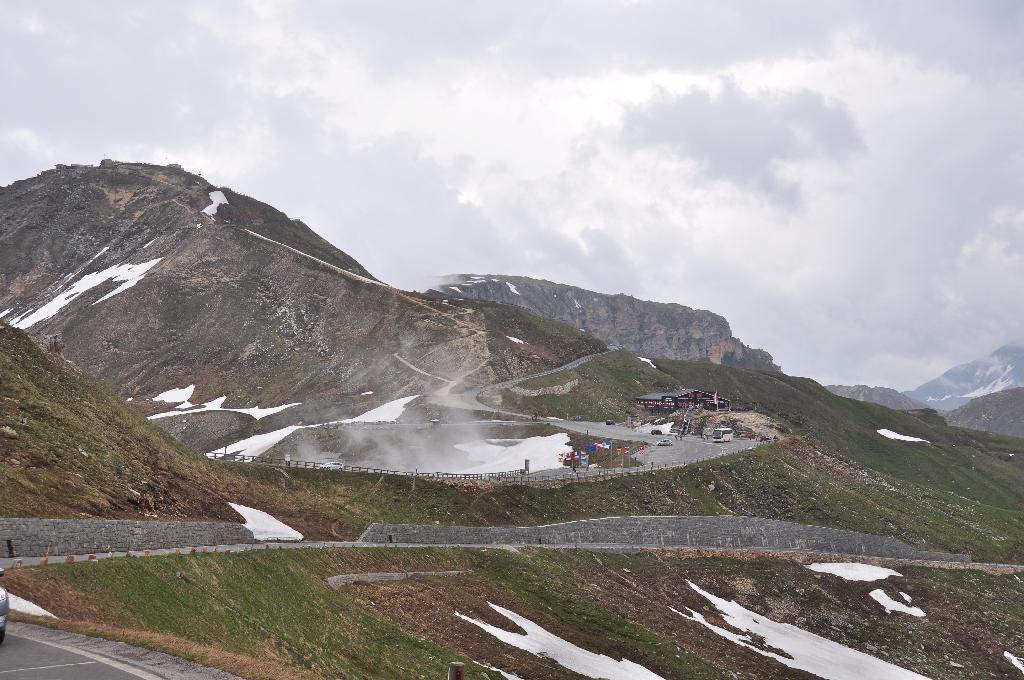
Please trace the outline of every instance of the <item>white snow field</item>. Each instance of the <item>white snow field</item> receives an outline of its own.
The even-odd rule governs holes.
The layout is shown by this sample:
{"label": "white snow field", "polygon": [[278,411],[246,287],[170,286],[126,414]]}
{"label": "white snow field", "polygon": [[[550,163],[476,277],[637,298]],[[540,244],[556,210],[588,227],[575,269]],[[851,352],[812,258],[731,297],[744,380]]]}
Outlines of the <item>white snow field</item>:
{"label": "white snow field", "polygon": [[652,367],[650,368],[655,368],[656,370],[656,367],[652,360],[647,358],[639,357],[635,357],[641,361],[646,363]]}
{"label": "white snow field", "polygon": [[878,429],[877,433],[886,438],[895,440],[911,442],[917,442],[930,443],[928,440],[900,434],[888,429]]}
{"label": "white snow field", "polygon": [[56,618],[53,614],[33,603],[29,601],[19,597],[8,591],[9,603],[10,610],[28,615],[45,617]]}
{"label": "white snow field", "polygon": [[517,288],[513,283],[505,281],[506,284],[512,293],[517,295],[521,295]]}
{"label": "white snow field", "polygon": [[475,464],[456,472],[474,474],[521,469],[525,459],[530,459],[530,470],[540,470],[560,467],[559,454],[572,452],[567,432],[552,435],[531,437],[524,439],[492,439],[456,444],[454,448],[466,454]]}
{"label": "white snow field", "polygon": [[151,269],[164,258],[157,258],[144,263],[115,265],[101,271],[84,275],[70,286],[35,311],[23,314],[13,319],[9,324],[23,330],[54,316],[62,309],[84,293],[108,281],[122,282],[122,284],[93,303],[94,305],[109,299],[137,284],[146,274]]}
{"label": "white snow field", "polygon": [[881,605],[885,609],[886,613],[892,613],[893,611],[906,614],[917,617],[922,617],[926,616],[925,612],[917,607],[912,607],[891,598],[881,589],[877,589],[870,592],[869,596]]}
{"label": "white snow field", "polygon": [[211,218],[215,216],[220,205],[228,204],[228,201],[222,191],[216,190],[209,193],[209,197],[212,202],[201,211],[205,214],[211,217]]}
{"label": "white snow field", "polygon": [[899,572],[889,569],[873,565],[858,563],[813,563],[806,567],[815,572],[832,574],[848,581],[873,581],[882,580],[891,576],[903,576]]}
{"label": "white snow field", "polygon": [[188,401],[194,393],[195,385],[194,384],[181,388],[173,388],[165,391],[155,396],[150,400],[179,404]]}
{"label": "white snow field", "polygon": [[298,430],[339,424],[393,422],[403,414],[406,405],[420,395],[401,398],[385,404],[353,418],[325,423],[306,425],[291,425],[269,432],[257,434],[206,454],[209,458],[224,453],[245,456],[258,456],[270,449],[289,435]]}
{"label": "white snow field", "polygon": [[414,395],[394,400],[353,418],[335,421],[340,424],[361,423],[395,422],[403,414],[407,404],[413,400],[417,399],[420,395]]}
{"label": "white snow field", "polygon": [[303,426],[299,425],[291,425],[270,432],[257,434],[229,445],[223,448],[207,453],[207,456],[215,456],[223,453],[244,456],[258,456],[264,453],[295,431],[311,427],[318,427],[318,425]]}
{"label": "white snow field", "polygon": [[495,667],[493,667],[478,661],[475,661],[476,664],[481,666],[491,671],[496,672],[503,676],[507,680],[524,680],[524,679],[511,673],[507,672]]}
{"label": "white snow field", "polygon": [[249,529],[257,540],[294,540],[299,541],[303,540],[303,535],[265,512],[234,503],[228,504],[245,519],[244,526]]}
{"label": "white snow field", "polygon": [[1004,651],[1004,657],[1016,668],[1021,671],[1022,674],[1024,674],[1024,659],[1015,656],[1008,651]]}
{"label": "white snow field", "polygon": [[[773,621],[741,606],[737,603],[719,598],[688,581],[690,587],[713,604],[718,610],[727,624],[738,632],[712,624],[699,613],[689,608],[689,615],[670,608],[685,619],[701,624],[718,635],[761,655],[775,660],[791,668],[802,670],[828,680],[929,680],[924,676],[907,670],[814,634],[792,625]],[[766,647],[783,652],[781,654],[756,646],[752,636],[758,636]]]}
{"label": "white snow field", "polygon": [[990,383],[960,396],[970,399],[1002,391],[1014,387],[1016,383],[1013,378],[1012,373],[1015,368],[1011,365],[1004,374]]}
{"label": "white snow field", "polygon": [[637,664],[627,660],[618,660],[583,649],[547,631],[542,627],[515,613],[492,603],[488,603],[491,608],[517,625],[524,633],[510,632],[492,625],[455,612],[455,616],[477,626],[505,643],[535,655],[550,658],[571,671],[587,677],[602,680],[667,680]]}
{"label": "white snow field", "polygon": [[233,412],[245,414],[258,420],[301,404],[301,402],[291,403],[273,407],[230,408],[222,407],[227,397],[222,396],[193,409],[193,404],[187,401],[182,402],[174,411],[162,412],[147,417],[151,420],[169,417],[212,411]]}
{"label": "white snow field", "polygon": [[509,340],[515,343],[520,344],[526,344],[524,341],[518,338],[511,336],[506,336]]}

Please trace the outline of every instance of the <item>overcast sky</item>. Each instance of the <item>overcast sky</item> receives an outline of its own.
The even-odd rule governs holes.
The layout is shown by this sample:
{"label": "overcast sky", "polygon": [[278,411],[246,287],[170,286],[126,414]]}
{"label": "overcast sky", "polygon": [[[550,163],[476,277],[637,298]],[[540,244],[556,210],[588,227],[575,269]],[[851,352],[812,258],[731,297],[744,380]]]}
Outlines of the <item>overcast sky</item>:
{"label": "overcast sky", "polygon": [[770,350],[786,371],[824,381],[909,388],[1024,335],[1024,5],[1020,2],[676,2],[633,0],[458,2],[32,2],[0,1],[0,186],[63,162],[95,163],[105,157],[181,165],[299,217],[385,281],[420,289],[435,275],[458,272],[520,274],[712,310],[724,315],[744,342]]}

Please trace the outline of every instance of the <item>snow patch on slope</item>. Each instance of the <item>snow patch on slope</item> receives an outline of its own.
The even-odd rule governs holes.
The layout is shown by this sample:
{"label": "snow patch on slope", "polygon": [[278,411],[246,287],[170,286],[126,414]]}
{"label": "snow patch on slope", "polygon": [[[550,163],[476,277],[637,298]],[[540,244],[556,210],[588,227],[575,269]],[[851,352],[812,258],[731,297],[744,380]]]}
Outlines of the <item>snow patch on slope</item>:
{"label": "snow patch on slope", "polygon": [[295,540],[300,541],[304,538],[302,534],[265,512],[234,503],[228,504],[245,519],[244,526],[251,531],[257,540]]}
{"label": "snow patch on slope", "polygon": [[222,396],[196,408],[188,401],[183,402],[173,411],[159,413],[149,416],[150,420],[182,415],[186,415],[211,411],[232,412],[240,413],[251,416],[257,420],[283,411],[289,408],[300,405],[302,402],[284,404],[279,406],[269,407],[229,408],[222,407],[227,397]]}
{"label": "snow patch on slope", "polygon": [[[700,624],[720,636],[761,655],[775,660],[791,668],[802,670],[829,680],[929,680],[924,676],[907,670],[814,634],[792,625],[775,622],[743,607],[734,601],[725,600],[705,591],[688,581],[690,587],[714,605],[722,616],[727,625],[741,633],[712,624],[701,614],[691,609],[687,615],[671,607],[672,611],[689,620]],[[754,641],[755,636],[763,640],[766,649],[757,646]]]}
{"label": "snow patch on slope", "polygon": [[208,192],[211,203],[201,211],[212,218],[215,216],[220,205],[229,204],[223,192],[219,190]]}
{"label": "snow patch on slope", "polygon": [[636,357],[641,361],[647,363],[651,368],[655,368],[656,370],[656,367],[651,359],[640,357]]}
{"label": "snow patch on slope", "polygon": [[264,453],[291,434],[297,430],[315,428],[339,424],[393,422],[401,416],[407,404],[420,395],[415,395],[395,400],[350,419],[310,425],[291,425],[270,432],[257,434],[206,454],[209,458],[225,454],[241,456],[258,456]]}
{"label": "snow patch on slope", "polygon": [[28,615],[54,618],[58,618],[48,611],[29,601],[19,597],[8,591],[9,603],[10,610]]}
{"label": "snow patch on slope", "polygon": [[12,320],[11,325],[23,330],[54,316],[62,309],[84,293],[108,281],[120,281],[122,284],[93,303],[94,305],[109,299],[136,285],[163,257],[138,264],[119,264],[100,271],[85,275],[34,312],[24,314]]}
{"label": "snow patch on slope", "polygon": [[520,294],[517,288],[513,283],[506,281],[505,283],[513,294],[520,295]]}
{"label": "snow patch on slope", "polygon": [[535,655],[552,659],[564,667],[583,676],[603,680],[665,680],[664,678],[635,663],[625,659],[619,660],[583,649],[551,633],[529,620],[509,610],[489,602],[491,608],[517,625],[524,633],[511,632],[455,611],[455,616],[480,628],[505,643]]}
{"label": "snow patch on slope", "polygon": [[394,422],[403,414],[407,404],[421,395],[414,395],[408,397],[400,398],[373,409],[353,418],[336,421],[340,424]]}
{"label": "snow patch on slope", "polygon": [[518,338],[511,336],[506,336],[509,340],[515,343],[520,344],[526,344],[524,341]]}
{"label": "snow patch on slope", "polygon": [[1024,673],[1024,659],[1015,656],[1008,651],[1004,651],[1004,656],[1012,665],[1023,673]]}
{"label": "snow patch on slope", "polygon": [[182,388],[174,388],[167,390],[152,398],[152,401],[160,401],[168,403],[179,403],[188,401],[194,393],[195,385],[193,384]]}
{"label": "snow patch on slope", "polygon": [[894,611],[917,617],[923,617],[926,615],[924,611],[917,607],[910,607],[903,603],[890,598],[882,589],[877,589],[870,592],[869,596],[881,605],[885,609],[886,613],[891,613]]}
{"label": "snow patch on slope", "polygon": [[466,454],[470,459],[478,464],[456,472],[474,474],[505,471],[522,468],[525,459],[530,459],[530,470],[540,470],[561,467],[559,455],[572,451],[567,432],[544,436],[537,436],[524,439],[494,439],[456,444],[454,448]]}
{"label": "snow patch on slope", "polygon": [[878,429],[877,433],[886,438],[895,440],[911,442],[917,442],[930,443],[928,440],[900,434],[888,429]]}
{"label": "snow patch on slope", "polygon": [[814,572],[831,574],[849,581],[874,581],[886,579],[890,576],[903,576],[898,572],[890,569],[868,564],[856,563],[814,563],[806,566]]}

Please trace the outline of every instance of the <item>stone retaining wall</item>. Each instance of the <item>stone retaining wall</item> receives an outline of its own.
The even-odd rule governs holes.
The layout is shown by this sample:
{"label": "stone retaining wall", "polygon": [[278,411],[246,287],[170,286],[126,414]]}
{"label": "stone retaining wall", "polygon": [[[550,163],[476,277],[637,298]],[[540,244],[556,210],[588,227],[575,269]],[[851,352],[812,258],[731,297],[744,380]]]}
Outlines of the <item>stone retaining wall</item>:
{"label": "stone retaining wall", "polygon": [[776,550],[803,550],[842,554],[958,562],[970,562],[970,556],[916,550],[908,544],[895,538],[754,517],[726,516],[664,516],[660,517],[618,517],[577,521],[532,527],[475,527],[461,526],[373,524],[360,537],[360,542],[379,544],[395,543],[418,544],[511,544],[515,545],[572,544],[609,544],[639,546],[726,548],[760,548]]}
{"label": "stone retaining wall", "polygon": [[404,572],[377,572],[339,575],[328,577],[327,582],[332,588],[336,589],[355,583],[369,583],[389,581],[398,581],[413,578],[440,576],[450,577],[470,573],[463,570],[461,571]]}
{"label": "stone retaining wall", "polygon": [[527,397],[548,396],[563,396],[567,394],[577,387],[579,383],[579,379],[573,379],[565,384],[534,389],[529,389],[516,386],[511,387],[510,391],[519,396]]}
{"label": "stone retaining wall", "polygon": [[21,518],[0,518],[0,557],[18,557],[98,553],[103,552],[236,544],[250,544],[256,542],[251,532],[241,524],[222,522],[185,522],[118,520],[76,520]]}

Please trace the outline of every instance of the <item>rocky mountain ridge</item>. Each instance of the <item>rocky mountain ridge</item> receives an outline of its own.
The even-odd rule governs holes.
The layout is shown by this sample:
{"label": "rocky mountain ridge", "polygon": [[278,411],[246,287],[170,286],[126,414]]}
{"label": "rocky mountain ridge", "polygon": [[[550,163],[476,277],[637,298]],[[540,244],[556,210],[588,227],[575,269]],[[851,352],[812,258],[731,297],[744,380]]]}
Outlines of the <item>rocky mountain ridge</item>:
{"label": "rocky mountain ridge", "polygon": [[529,277],[463,274],[448,278],[435,289],[443,295],[455,298],[481,299],[520,307],[584,330],[610,344],[624,347],[646,358],[663,358],[685,360],[707,360],[717,364],[774,371],[780,371],[769,352],[748,347],[733,335],[726,318],[709,311],[694,309],[679,304],[645,301],[624,294],[610,295],[591,291],[578,287]]}
{"label": "rocky mountain ridge", "polygon": [[482,302],[445,303],[388,286],[303,224],[270,206],[175,167],[105,161],[98,166],[62,166],[0,189],[0,318],[44,343],[55,337],[68,358],[111,385],[148,415],[175,409],[180,402],[153,399],[168,390],[179,390],[190,404],[239,409],[290,407],[259,418],[216,410],[187,418],[223,418],[222,436],[354,416],[395,398],[424,394],[455,384],[483,384],[553,366],[604,348],[593,337],[520,310]]}
{"label": "rocky mountain ridge", "polygon": [[885,387],[873,387],[865,385],[848,386],[844,385],[825,385],[826,389],[839,396],[881,405],[896,410],[913,410],[927,408],[924,404],[894,389]]}

